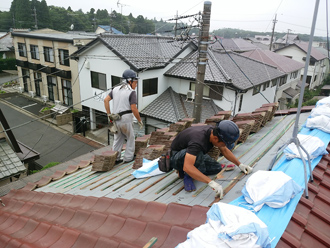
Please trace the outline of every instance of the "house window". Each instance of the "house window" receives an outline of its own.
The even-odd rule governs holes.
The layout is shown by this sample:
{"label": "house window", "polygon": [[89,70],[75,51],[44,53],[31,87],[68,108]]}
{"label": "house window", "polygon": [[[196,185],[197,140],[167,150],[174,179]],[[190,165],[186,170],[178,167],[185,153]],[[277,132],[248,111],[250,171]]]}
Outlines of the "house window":
{"label": "house window", "polygon": [[285,84],[286,82],[286,77],[281,77],[279,82],[279,86],[281,86]]}
{"label": "house window", "polygon": [[30,45],[31,54],[31,58],[33,59],[37,59],[37,60],[41,59],[39,57],[39,51],[38,46],[34,45]]}
{"label": "house window", "polygon": [[149,79],[143,80],[143,97],[145,96],[154,95],[152,94],[157,94],[158,90],[158,78],[151,78],[153,79]]}
{"label": "house window", "polygon": [[257,85],[259,86],[254,86],[253,91],[253,95],[254,95],[260,92],[261,86],[262,85]]}
{"label": "house window", "polygon": [[72,106],[73,104],[72,92],[71,81],[65,80],[63,78],[62,83],[63,99],[63,103],[68,106]]}
{"label": "house window", "polygon": [[238,111],[241,111],[242,107],[243,98],[243,94],[240,95],[239,107]]}
{"label": "house window", "polygon": [[[205,85],[203,88],[203,96],[206,97],[211,98],[217,100],[222,100],[223,92],[223,86],[217,85]],[[195,84],[196,83],[192,82],[190,84],[190,90],[195,91]]]}
{"label": "house window", "polygon": [[34,75],[35,88],[36,92],[36,96],[40,96],[41,94],[40,89],[40,85],[42,81],[41,73],[39,73],[35,72]]}
{"label": "house window", "polygon": [[271,82],[268,82],[264,83],[263,87],[263,91],[264,91],[269,87],[270,83]]}
{"label": "house window", "polygon": [[61,65],[70,66],[69,55],[69,51],[67,50],[59,49],[59,60]]}
{"label": "house window", "polygon": [[117,85],[121,83],[121,78],[116,76],[111,76],[111,78],[112,88],[113,88]]}
{"label": "house window", "polygon": [[24,43],[18,43],[18,48],[19,56],[26,57],[27,57],[26,46]]}
{"label": "house window", "polygon": [[272,82],[272,86],[270,87],[273,87],[277,85],[277,79],[273,79]]}
{"label": "house window", "polygon": [[56,78],[51,76],[47,76],[47,80],[48,94],[49,100],[53,101],[55,100],[54,97],[54,91],[56,90],[54,90],[56,86]]}
{"label": "house window", "polygon": [[[210,92],[210,88],[204,85],[203,90],[203,96],[205,97],[209,97]],[[196,87],[196,83],[194,82],[190,82],[190,90],[195,91]]]}
{"label": "house window", "polygon": [[29,72],[30,71],[26,69],[22,69],[23,83],[25,93],[26,92],[27,92],[29,91],[28,86],[28,80],[30,77]]}
{"label": "house window", "polygon": [[46,62],[54,62],[54,56],[53,49],[50,47],[44,47],[44,58]]}
{"label": "house window", "polygon": [[106,83],[106,74],[99,73],[97,72],[91,71],[91,85],[94,89],[95,88],[103,90],[107,90]]}
{"label": "house window", "polygon": [[298,72],[299,71],[294,71],[296,72],[292,72],[290,75],[290,79],[292,79],[293,77],[293,79],[297,78]]}

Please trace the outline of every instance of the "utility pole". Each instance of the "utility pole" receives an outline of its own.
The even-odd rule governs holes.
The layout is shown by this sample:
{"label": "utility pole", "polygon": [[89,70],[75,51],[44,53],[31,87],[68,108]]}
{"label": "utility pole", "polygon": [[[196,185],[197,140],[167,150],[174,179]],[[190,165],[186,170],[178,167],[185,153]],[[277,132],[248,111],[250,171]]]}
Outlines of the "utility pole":
{"label": "utility pole", "polygon": [[289,38],[289,33],[291,30],[292,29],[288,29],[287,33],[286,44],[287,46]]}
{"label": "utility pole", "polygon": [[195,99],[193,113],[193,117],[198,124],[201,119],[203,93],[205,74],[207,58],[207,54],[209,39],[210,18],[211,14],[211,1],[204,1],[204,8],[202,16],[202,26],[199,39],[199,43],[198,48],[199,56],[197,62],[196,84],[195,85]]}
{"label": "utility pole", "polygon": [[36,9],[35,6],[33,10],[34,12],[33,16],[35,17],[35,28],[38,29],[37,20],[37,16]]}
{"label": "utility pole", "polygon": [[175,18],[176,19],[175,30],[175,36],[174,37],[178,36],[177,35],[177,28],[178,14],[178,10]]}
{"label": "utility pole", "polygon": [[271,51],[272,49],[272,45],[274,36],[275,24],[277,23],[276,16],[277,18],[277,14],[275,14],[275,19],[273,21],[273,26],[271,38],[269,50]]}

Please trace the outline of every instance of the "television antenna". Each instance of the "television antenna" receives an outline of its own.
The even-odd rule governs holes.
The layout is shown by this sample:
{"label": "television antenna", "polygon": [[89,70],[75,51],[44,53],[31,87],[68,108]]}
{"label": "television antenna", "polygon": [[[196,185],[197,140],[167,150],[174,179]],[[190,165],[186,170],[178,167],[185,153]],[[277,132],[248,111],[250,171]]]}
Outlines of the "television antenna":
{"label": "television antenna", "polygon": [[123,32],[122,19],[123,19],[122,16],[122,11],[123,7],[130,6],[125,4],[120,3],[120,0],[118,0],[117,5],[117,7],[121,9],[121,32]]}

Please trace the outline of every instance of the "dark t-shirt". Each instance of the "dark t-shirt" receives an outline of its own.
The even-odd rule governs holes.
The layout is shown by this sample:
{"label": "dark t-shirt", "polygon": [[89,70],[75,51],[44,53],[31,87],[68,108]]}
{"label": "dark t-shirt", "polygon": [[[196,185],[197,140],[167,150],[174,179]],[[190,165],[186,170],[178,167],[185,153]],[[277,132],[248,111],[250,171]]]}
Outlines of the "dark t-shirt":
{"label": "dark t-shirt", "polygon": [[209,125],[206,125],[202,126],[197,126],[188,128],[180,132],[173,141],[171,147],[171,149],[175,151],[179,151],[183,149],[187,149],[187,153],[197,156],[200,151],[202,151],[204,155],[205,154],[213,147],[213,144],[209,142],[210,138],[210,135],[212,131],[213,127]]}

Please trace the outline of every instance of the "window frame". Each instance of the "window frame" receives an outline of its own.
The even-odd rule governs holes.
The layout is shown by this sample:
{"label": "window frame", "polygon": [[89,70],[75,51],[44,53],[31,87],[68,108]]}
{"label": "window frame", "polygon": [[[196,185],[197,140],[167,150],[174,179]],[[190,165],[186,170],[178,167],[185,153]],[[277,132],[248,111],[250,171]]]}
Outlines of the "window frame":
{"label": "window frame", "polygon": [[[121,83],[121,77],[116,77],[118,76],[111,75],[111,84],[112,88],[113,88]],[[118,79],[118,84],[117,82]]]}
{"label": "window frame", "polygon": [[158,77],[156,78],[144,79],[142,82],[142,95],[143,97],[152,95],[157,94],[158,94]]}
{"label": "window frame", "polygon": [[[91,71],[91,87],[94,88],[106,91],[107,89],[107,87],[106,74],[93,71]],[[100,86],[100,78],[102,81],[102,77],[104,76],[104,82],[101,82],[102,83],[104,84]],[[93,75],[94,74],[95,77],[94,78]],[[98,81],[93,81],[96,80]],[[96,77],[97,76],[97,79]],[[101,75],[101,78],[100,77]]]}
{"label": "window frame", "polygon": [[251,95],[255,95],[258,94],[261,90],[261,85],[257,85],[253,87],[253,94]]}
{"label": "window frame", "polygon": [[72,107],[73,103],[72,86],[72,84],[70,80],[62,79],[62,90],[63,104],[67,106]]}
{"label": "window frame", "polygon": [[49,62],[54,63],[54,51],[52,47],[44,47],[46,46],[43,47],[44,51],[44,56],[45,62]]}
{"label": "window frame", "polygon": [[18,43],[18,50],[19,56],[23,57],[27,57],[26,44],[24,43]]}
{"label": "window frame", "polygon": [[36,60],[40,60],[39,49],[40,48],[36,45],[32,45],[31,43],[30,48],[31,58]]}
{"label": "window frame", "polygon": [[69,66],[70,66],[69,54],[69,50],[63,49],[58,49],[59,57],[59,59],[60,65]]}

